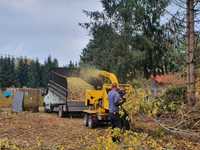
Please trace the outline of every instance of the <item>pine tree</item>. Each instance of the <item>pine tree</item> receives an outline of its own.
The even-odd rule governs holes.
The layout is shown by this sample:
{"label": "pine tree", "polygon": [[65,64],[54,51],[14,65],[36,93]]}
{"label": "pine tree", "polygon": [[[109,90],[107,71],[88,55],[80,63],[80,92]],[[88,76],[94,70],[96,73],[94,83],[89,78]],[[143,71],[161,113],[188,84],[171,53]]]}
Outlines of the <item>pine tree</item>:
{"label": "pine tree", "polygon": [[35,88],[40,87],[40,64],[38,59],[37,58],[35,62],[34,60],[32,61],[31,62],[29,67],[28,76],[28,84],[27,82],[28,87],[30,87]]}
{"label": "pine tree", "polygon": [[19,61],[17,68],[17,72],[18,86],[20,87],[27,86],[28,80],[28,73],[29,67],[27,58],[23,59],[25,58],[20,58]]}
{"label": "pine tree", "polygon": [[41,66],[41,70],[40,75],[41,73],[41,77],[40,80],[41,78],[41,83],[40,83],[42,87],[47,87],[48,81],[49,76],[48,78],[48,76],[50,71],[54,68],[57,68],[58,66],[58,61],[59,60],[55,59],[52,61],[51,55],[50,57],[49,55],[43,66]]}

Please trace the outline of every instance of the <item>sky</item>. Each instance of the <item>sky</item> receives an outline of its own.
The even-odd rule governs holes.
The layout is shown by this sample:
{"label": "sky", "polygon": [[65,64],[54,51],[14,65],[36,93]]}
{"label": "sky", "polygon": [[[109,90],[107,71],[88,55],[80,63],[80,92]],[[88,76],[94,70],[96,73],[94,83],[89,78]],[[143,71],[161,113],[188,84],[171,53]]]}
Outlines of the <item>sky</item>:
{"label": "sky", "polygon": [[68,64],[70,60],[78,63],[80,56],[82,49],[86,46],[89,41],[88,31],[80,27],[77,23],[83,22],[87,22],[89,19],[81,12],[84,10],[102,10],[100,0],[0,0],[0,55],[9,55],[17,57],[22,56],[26,56],[34,59],[38,58],[42,62],[50,55],[55,58],[57,58],[61,66]]}
{"label": "sky", "polygon": [[[40,62],[44,62],[45,59],[50,55],[54,58],[58,59],[60,66],[67,65],[71,59],[74,62],[79,62],[80,56],[82,49],[86,46],[89,41],[89,35],[88,31],[80,27],[78,23],[88,22],[90,19],[83,14],[83,10],[97,10],[102,11],[102,6],[99,0],[0,0],[0,55],[9,55],[13,56],[18,57],[22,56],[34,59],[39,58]],[[168,10],[172,11],[176,7],[170,6]],[[164,18],[164,23],[169,16]]]}

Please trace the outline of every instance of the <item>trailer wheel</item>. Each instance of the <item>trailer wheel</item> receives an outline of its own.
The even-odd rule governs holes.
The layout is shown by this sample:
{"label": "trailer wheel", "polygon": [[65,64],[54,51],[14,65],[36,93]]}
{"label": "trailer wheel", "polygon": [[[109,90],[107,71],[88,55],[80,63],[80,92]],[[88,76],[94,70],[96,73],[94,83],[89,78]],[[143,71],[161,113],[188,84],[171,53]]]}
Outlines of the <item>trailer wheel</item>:
{"label": "trailer wheel", "polygon": [[52,113],[54,110],[54,106],[50,104],[50,108],[49,112]]}
{"label": "trailer wheel", "polygon": [[63,108],[62,106],[59,106],[58,116],[61,118],[64,117],[64,113]]}
{"label": "trailer wheel", "polygon": [[47,108],[47,106],[44,102],[43,106],[44,104],[44,112],[46,113],[50,113],[51,112],[49,108]]}
{"label": "trailer wheel", "polygon": [[90,115],[88,118],[88,126],[89,128],[93,128],[95,126],[95,122],[93,117]]}
{"label": "trailer wheel", "polygon": [[84,114],[84,121],[83,122],[86,127],[88,126],[88,121],[89,117],[88,114]]}
{"label": "trailer wheel", "polygon": [[47,113],[49,112],[49,109],[47,109],[45,103],[44,106],[44,112]]}

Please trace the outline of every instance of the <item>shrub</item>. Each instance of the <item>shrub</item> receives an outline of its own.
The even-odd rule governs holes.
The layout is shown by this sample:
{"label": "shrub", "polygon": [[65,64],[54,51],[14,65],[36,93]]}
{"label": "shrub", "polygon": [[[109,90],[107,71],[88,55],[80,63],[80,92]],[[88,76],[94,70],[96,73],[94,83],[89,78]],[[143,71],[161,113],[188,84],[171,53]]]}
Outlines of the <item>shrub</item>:
{"label": "shrub", "polygon": [[184,102],[186,99],[186,86],[177,87],[173,86],[173,87],[168,88],[163,96],[163,98],[166,100],[164,101],[172,102],[170,101],[179,102]]}

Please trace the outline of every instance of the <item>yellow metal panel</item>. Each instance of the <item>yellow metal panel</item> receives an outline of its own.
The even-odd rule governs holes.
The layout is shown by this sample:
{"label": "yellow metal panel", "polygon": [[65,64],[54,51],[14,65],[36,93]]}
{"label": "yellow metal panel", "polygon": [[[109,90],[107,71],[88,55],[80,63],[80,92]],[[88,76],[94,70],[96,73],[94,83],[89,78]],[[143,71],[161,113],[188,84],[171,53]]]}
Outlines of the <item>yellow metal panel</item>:
{"label": "yellow metal panel", "polygon": [[111,82],[112,83],[116,83],[118,86],[119,84],[117,77],[116,78],[115,74],[105,71],[99,71],[99,74],[100,76],[108,78]]}
{"label": "yellow metal panel", "polygon": [[107,92],[104,88],[103,97],[103,106],[105,109],[109,109],[109,101]]}
{"label": "yellow metal panel", "polygon": [[88,101],[90,105],[91,103],[91,105],[96,103],[97,100],[98,102],[98,100],[103,98],[103,91],[101,90],[86,90],[86,97],[85,104],[88,105]]}
{"label": "yellow metal panel", "polygon": [[83,110],[83,112],[90,114],[95,114],[99,111],[95,110]]}

